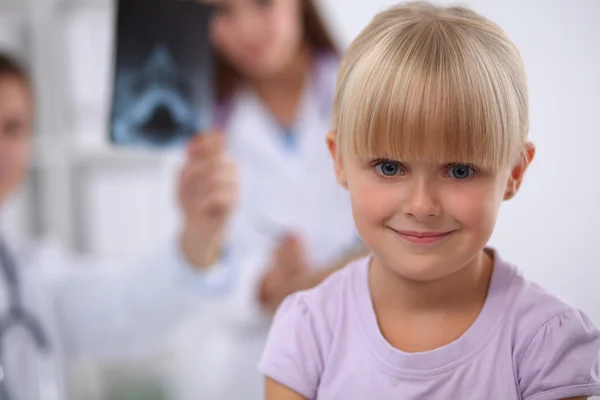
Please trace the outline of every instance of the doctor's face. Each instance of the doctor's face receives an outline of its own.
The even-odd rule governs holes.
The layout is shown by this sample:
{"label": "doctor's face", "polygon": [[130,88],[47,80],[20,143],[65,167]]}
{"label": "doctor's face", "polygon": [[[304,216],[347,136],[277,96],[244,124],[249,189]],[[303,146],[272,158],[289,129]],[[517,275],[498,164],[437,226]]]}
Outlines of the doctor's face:
{"label": "doctor's face", "polygon": [[32,134],[32,105],[28,85],[20,79],[12,76],[0,76],[0,205],[13,190],[23,181],[29,167],[31,138]]}
{"label": "doctor's face", "polygon": [[227,60],[246,77],[253,79],[263,79],[279,73],[292,62],[301,47],[304,33],[302,26],[302,0],[215,0],[216,12],[212,22],[211,34],[214,45]]}

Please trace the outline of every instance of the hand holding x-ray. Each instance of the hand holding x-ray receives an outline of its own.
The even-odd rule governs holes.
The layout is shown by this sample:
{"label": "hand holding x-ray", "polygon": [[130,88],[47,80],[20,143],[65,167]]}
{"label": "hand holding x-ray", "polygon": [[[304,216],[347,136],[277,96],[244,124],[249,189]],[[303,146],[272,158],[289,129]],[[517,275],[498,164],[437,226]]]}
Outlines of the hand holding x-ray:
{"label": "hand holding x-ray", "polygon": [[116,32],[115,74],[110,128],[110,138],[112,143],[119,146],[159,148],[183,144],[193,135],[206,129],[210,123],[212,111],[213,56],[209,36],[209,24],[212,7],[208,4],[201,4],[195,1],[154,0],[150,2],[143,0],[119,0],[118,5]]}

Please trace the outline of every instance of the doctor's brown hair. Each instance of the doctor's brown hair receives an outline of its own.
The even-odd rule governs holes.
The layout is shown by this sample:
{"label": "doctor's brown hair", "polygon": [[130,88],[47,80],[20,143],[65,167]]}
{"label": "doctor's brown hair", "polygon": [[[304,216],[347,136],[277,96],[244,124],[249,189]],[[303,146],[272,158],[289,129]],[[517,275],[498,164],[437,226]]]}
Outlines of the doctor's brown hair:
{"label": "doctor's brown hair", "polygon": [[30,87],[30,79],[29,75],[27,71],[16,59],[5,53],[0,52],[0,79],[5,78],[13,78],[19,80],[27,86]]}
{"label": "doctor's brown hair", "polygon": [[[304,40],[315,53],[324,52],[339,55],[339,51],[318,9],[312,0],[301,0],[302,4],[302,25],[304,33]],[[226,60],[217,52],[215,56],[216,90],[216,97],[219,102],[229,99],[243,79],[242,75]]]}

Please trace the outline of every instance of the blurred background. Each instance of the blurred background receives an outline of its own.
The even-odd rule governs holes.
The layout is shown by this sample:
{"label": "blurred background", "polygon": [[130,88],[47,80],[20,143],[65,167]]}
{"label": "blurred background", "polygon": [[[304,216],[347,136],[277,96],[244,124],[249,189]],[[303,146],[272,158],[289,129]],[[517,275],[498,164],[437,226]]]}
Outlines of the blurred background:
{"label": "blurred background", "polygon": [[[0,0],[0,49],[11,51],[29,65],[36,86],[37,112],[36,162],[28,183],[3,211],[2,223],[7,230],[52,236],[68,248],[95,255],[126,258],[135,258],[158,243],[177,227],[177,214],[171,188],[173,181],[171,164],[175,156],[166,152],[116,150],[108,144],[107,124],[112,73],[112,50],[115,6],[113,0]],[[505,29],[521,51],[528,72],[531,112],[531,137],[539,151],[518,197],[504,206],[491,243],[502,251],[504,257],[518,264],[525,274],[582,309],[600,324],[600,178],[600,23],[600,2],[593,0],[474,0],[462,2],[489,17]],[[172,347],[167,345],[148,358],[107,365],[89,360],[80,360],[71,369],[70,389],[73,399],[106,399],[127,398],[117,388],[138,381],[148,382],[166,380],[179,387],[182,399],[187,386],[193,386],[193,371],[188,371]],[[377,12],[397,2],[382,0],[317,0],[342,50]],[[129,391],[131,398],[160,398],[160,389],[145,385],[146,392]],[[178,351],[186,353],[185,346],[178,346]]]}

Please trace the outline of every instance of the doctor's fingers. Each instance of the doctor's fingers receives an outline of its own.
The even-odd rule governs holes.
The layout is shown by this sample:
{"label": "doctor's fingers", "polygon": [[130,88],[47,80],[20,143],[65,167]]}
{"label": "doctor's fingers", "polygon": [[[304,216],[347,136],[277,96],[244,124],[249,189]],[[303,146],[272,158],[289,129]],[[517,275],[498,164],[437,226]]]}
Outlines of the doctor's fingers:
{"label": "doctor's fingers", "polygon": [[237,174],[233,173],[226,168],[222,169],[212,169],[207,171],[205,170],[196,174],[191,173],[182,186],[184,193],[189,196],[206,196],[212,193],[224,190],[226,191],[237,192],[238,188],[238,179]]}
{"label": "doctor's fingers", "polygon": [[278,246],[275,253],[275,257],[279,259],[295,259],[299,258],[304,257],[305,253],[305,247],[301,237],[296,234],[292,232],[288,232],[285,236],[281,241]]}
{"label": "doctor's fingers", "polygon": [[215,157],[201,159],[188,161],[184,166],[182,170],[182,178],[184,185],[188,181],[195,181],[207,179],[211,176],[221,174],[235,178],[237,175],[237,163],[233,157],[227,154],[223,153]]}
{"label": "doctor's fingers", "polygon": [[225,135],[220,132],[206,132],[190,139],[187,149],[188,151],[188,157],[193,158],[199,158],[208,157],[223,152],[225,148]]}
{"label": "doctor's fingers", "polygon": [[[237,178],[228,174],[220,173],[216,173],[202,179],[191,180],[180,186],[180,199],[185,209],[192,214],[203,215],[207,214],[207,209],[215,209],[216,211],[232,208],[237,201],[238,197],[238,185]],[[208,214],[213,211],[208,210]]]}

